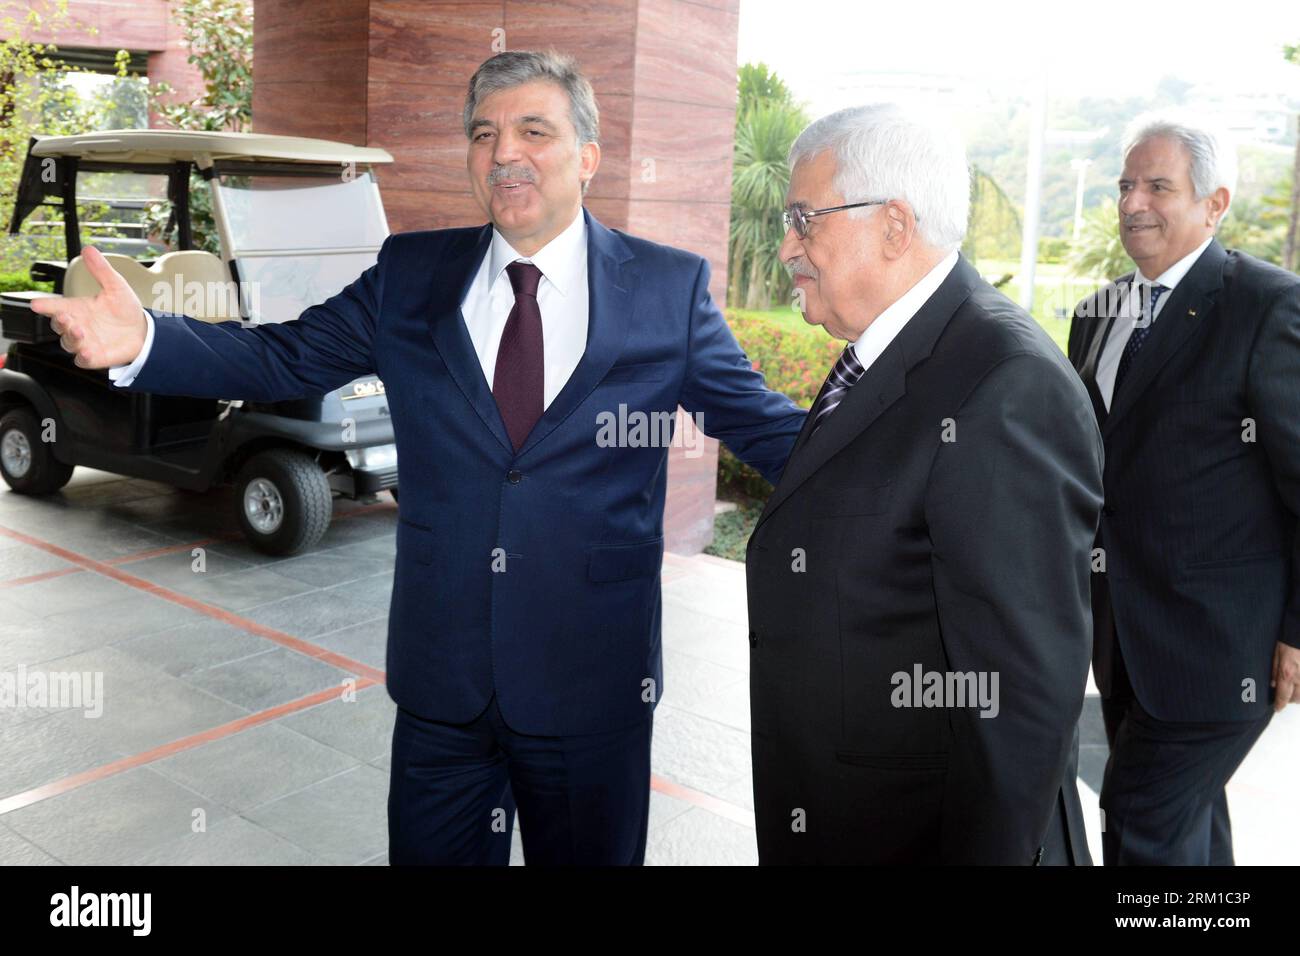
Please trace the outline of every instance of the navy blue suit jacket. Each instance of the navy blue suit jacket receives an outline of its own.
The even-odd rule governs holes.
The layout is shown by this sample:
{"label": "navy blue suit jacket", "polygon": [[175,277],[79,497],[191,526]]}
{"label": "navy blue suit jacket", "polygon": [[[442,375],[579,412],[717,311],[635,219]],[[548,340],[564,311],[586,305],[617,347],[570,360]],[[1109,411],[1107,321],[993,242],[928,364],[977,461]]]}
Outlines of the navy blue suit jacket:
{"label": "navy blue suit jacket", "polygon": [[[674,413],[678,405],[701,415],[703,428],[776,482],[806,414],[787,398],[766,388],[708,293],[709,267],[702,257],[607,229],[585,211],[588,232],[589,324],[586,350],[577,368],[517,453],[510,442],[460,313],[460,304],[490,245],[491,226],[398,234],[387,238],[375,264],[344,290],[288,323],[247,328],[157,313],[153,351],[130,388],[147,392],[270,401],[323,393],[375,371],[384,381],[398,450],[401,496],[387,654],[388,689],[397,704],[425,718],[464,723],[481,713],[495,690],[506,722],[518,732],[563,736],[617,729],[647,718],[662,694],[660,585],[667,458],[665,447],[600,447],[601,412]],[[505,572],[491,570],[497,547],[507,555]]]}

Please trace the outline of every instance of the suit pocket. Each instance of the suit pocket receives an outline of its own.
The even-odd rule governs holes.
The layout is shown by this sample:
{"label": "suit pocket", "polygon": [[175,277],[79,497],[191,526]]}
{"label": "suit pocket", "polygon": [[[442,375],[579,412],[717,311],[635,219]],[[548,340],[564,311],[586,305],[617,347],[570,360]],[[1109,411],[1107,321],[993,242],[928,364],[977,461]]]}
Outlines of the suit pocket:
{"label": "suit pocket", "polygon": [[1213,384],[1206,385],[1182,384],[1169,389],[1167,403],[1173,405],[1196,404],[1211,402],[1227,405],[1240,400],[1242,396],[1242,389]]}
{"label": "suit pocket", "polygon": [[910,770],[945,770],[948,765],[948,753],[897,754],[885,753],[870,753],[843,751],[835,751],[835,761],[846,764],[877,769]]}
{"label": "suit pocket", "polygon": [[810,514],[814,517],[849,517],[859,515],[874,515],[886,513],[891,503],[893,484],[889,483],[871,486],[854,486],[834,489],[820,494],[810,501]]}
{"label": "suit pocket", "polygon": [[434,532],[430,528],[399,518],[396,536],[396,553],[398,562],[409,561],[423,565],[433,564]]}
{"label": "suit pocket", "polygon": [[1185,565],[1185,570],[1197,570],[1221,568],[1225,568],[1262,562],[1286,560],[1284,552],[1275,550],[1270,552],[1218,559],[1193,562]]}
{"label": "suit pocket", "polygon": [[589,560],[588,575],[591,582],[614,582],[654,576],[659,573],[662,558],[663,538],[659,537],[652,540],[630,544],[597,546],[588,549]]}
{"label": "suit pocket", "polygon": [[601,380],[601,384],[620,382],[656,382],[663,381],[666,376],[666,363],[639,363],[637,364],[614,365]]}

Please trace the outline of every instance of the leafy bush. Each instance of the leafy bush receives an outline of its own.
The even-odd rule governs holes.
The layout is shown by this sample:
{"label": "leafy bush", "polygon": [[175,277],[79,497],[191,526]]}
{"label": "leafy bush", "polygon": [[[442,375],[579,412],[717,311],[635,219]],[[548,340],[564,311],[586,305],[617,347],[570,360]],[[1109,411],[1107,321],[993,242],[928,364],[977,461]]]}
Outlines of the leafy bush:
{"label": "leafy bush", "polygon": [[705,554],[743,562],[748,541],[761,515],[762,507],[755,505],[741,504],[737,509],[720,514],[715,518],[713,542],[705,548]]}
{"label": "leafy bush", "polygon": [[1045,236],[1039,239],[1038,252],[1038,261],[1044,263],[1065,263],[1071,252],[1071,240],[1064,237]]}
{"label": "leafy bush", "polygon": [[52,284],[34,282],[26,271],[15,271],[13,272],[0,272],[0,292],[30,291],[28,290],[53,291]]}
{"label": "leafy bush", "polygon": [[[756,369],[763,373],[768,387],[785,394],[801,407],[809,408],[816,397],[827,374],[845,345],[820,331],[788,326],[778,320],[758,314],[727,310],[727,320],[741,347]],[[765,500],[773,487],[756,471],[743,463],[723,447],[719,453],[718,483],[723,496]]]}

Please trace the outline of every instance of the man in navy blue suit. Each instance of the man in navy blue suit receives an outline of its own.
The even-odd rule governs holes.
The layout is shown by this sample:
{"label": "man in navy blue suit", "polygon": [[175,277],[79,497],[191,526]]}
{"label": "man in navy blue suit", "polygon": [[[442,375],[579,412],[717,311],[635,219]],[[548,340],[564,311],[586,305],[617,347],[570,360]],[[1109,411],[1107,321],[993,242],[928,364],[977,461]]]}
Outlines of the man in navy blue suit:
{"label": "man in navy blue suit", "polygon": [[662,443],[602,441],[609,417],[672,415],[679,404],[770,480],[778,480],[805,413],[763,384],[709,296],[709,265],[699,256],[609,230],[582,208],[582,194],[599,165],[598,116],[592,88],[566,57],[513,51],[488,59],[471,78],[464,114],[470,183],[492,226],[390,235],[376,263],[340,293],[288,323],[247,328],[143,310],[133,293],[93,248],[83,255],[104,290],[96,298],[40,300],[80,367],[109,367],[118,385],[148,392],[272,401],[325,392],[376,371],[385,383],[399,454],[402,491],[388,641],[387,684],[397,707],[389,801],[390,862],[506,864],[516,805],[528,862],[640,864],[646,845],[652,714],[662,693],[659,586],[667,452]]}

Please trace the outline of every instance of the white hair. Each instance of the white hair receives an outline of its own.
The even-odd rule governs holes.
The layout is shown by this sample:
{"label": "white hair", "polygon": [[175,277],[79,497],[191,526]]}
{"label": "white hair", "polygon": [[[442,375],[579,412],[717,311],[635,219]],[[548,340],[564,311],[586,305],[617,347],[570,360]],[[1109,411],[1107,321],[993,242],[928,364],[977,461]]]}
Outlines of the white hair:
{"label": "white hair", "polygon": [[[916,215],[918,233],[926,243],[946,252],[959,247],[967,231],[970,199],[970,174],[964,147],[955,129],[890,102],[847,108],[818,119],[801,132],[789,151],[790,168],[830,148],[837,164],[832,184],[846,204],[874,199],[905,200]],[[850,216],[868,215],[879,206],[847,211]]]}
{"label": "white hair", "polygon": [[1202,118],[1180,111],[1146,112],[1132,121],[1125,131],[1122,142],[1122,158],[1127,161],[1129,153],[1139,144],[1153,138],[1166,137],[1176,141],[1186,148],[1190,156],[1190,175],[1197,200],[1205,199],[1220,187],[1226,188],[1231,196],[1235,193],[1238,171],[1236,148],[1225,132]]}

